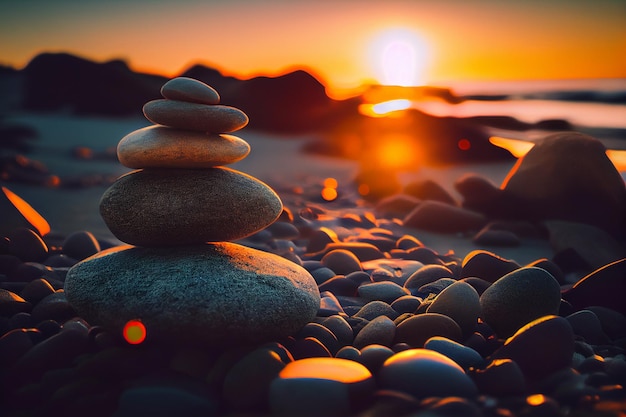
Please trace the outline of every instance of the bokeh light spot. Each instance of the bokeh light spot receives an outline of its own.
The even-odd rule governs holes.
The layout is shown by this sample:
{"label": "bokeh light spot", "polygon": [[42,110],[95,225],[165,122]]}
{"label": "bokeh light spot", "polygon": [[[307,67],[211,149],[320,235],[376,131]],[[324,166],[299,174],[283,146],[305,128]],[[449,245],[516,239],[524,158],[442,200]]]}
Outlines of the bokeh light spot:
{"label": "bokeh light spot", "polygon": [[338,186],[338,181],[334,178],[326,178],[323,183],[324,187],[327,188],[335,188],[335,190]]}
{"label": "bokeh light spot", "polygon": [[332,201],[336,199],[338,195],[336,188],[326,187],[322,189],[321,194],[322,198],[327,201]]}
{"label": "bokeh light spot", "polygon": [[546,401],[546,397],[542,394],[536,394],[528,396],[526,400],[529,405],[533,406],[537,406],[542,404]]}
{"label": "bokeh light spot", "polygon": [[142,343],[145,339],[147,334],[146,328],[143,323],[139,320],[130,320],[125,324],[123,331],[123,336],[126,341],[130,344],[138,344]]}
{"label": "bokeh light spot", "polygon": [[363,183],[358,185],[358,193],[362,196],[367,196],[370,192],[370,188],[368,184]]}
{"label": "bokeh light spot", "polygon": [[457,144],[459,149],[463,151],[468,151],[471,147],[471,143],[468,139],[462,138],[464,139],[460,139]]}

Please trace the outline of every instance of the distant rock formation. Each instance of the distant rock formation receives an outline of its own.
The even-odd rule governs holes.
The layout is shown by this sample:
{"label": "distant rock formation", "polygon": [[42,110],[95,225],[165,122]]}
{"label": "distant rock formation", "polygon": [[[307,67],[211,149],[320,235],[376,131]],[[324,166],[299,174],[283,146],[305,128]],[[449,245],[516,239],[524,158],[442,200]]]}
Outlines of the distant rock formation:
{"label": "distant rock formation", "polygon": [[[23,78],[23,108],[32,111],[65,111],[80,115],[139,116],[142,103],[158,98],[160,86],[168,79],[158,75],[133,72],[123,61],[117,60],[99,63],[65,53],[44,53],[35,57],[20,73]],[[280,132],[300,132],[318,130],[328,126],[347,113],[357,113],[357,104],[354,100],[334,101],[326,95],[324,86],[308,72],[299,70],[276,77],[259,77],[243,80],[223,75],[216,69],[195,65],[180,75],[197,79],[220,89],[223,103],[241,108],[250,116],[250,128]]]}
{"label": "distant rock formation", "polygon": [[160,76],[136,73],[129,69],[124,62],[117,60],[104,63],[97,63],[72,55],[63,53],[57,54],[45,53],[37,56],[21,71],[24,77],[23,106],[26,110],[43,111],[67,111],[81,115],[94,115],[119,116],[140,115],[137,110],[145,102],[159,97],[159,89],[166,79]]}

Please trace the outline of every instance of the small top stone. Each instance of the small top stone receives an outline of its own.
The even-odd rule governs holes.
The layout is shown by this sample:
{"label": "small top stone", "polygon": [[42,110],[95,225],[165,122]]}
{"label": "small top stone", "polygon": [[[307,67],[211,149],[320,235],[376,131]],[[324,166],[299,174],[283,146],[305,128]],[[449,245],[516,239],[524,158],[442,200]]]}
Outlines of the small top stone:
{"label": "small top stone", "polygon": [[217,91],[208,85],[198,80],[186,77],[177,77],[166,82],[161,89],[161,95],[167,99],[212,105],[213,104],[219,104],[220,101],[220,97]]}

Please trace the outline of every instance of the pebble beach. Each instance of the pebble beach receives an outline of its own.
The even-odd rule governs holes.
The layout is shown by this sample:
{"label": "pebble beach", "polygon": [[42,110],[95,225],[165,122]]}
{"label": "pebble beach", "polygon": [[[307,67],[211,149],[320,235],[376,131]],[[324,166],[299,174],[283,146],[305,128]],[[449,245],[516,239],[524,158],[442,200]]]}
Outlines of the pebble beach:
{"label": "pebble beach", "polygon": [[[177,78],[162,87],[163,98],[143,108],[149,122],[129,121],[122,136],[111,138],[122,164],[106,165],[115,179],[111,186],[58,193],[18,184],[2,184],[31,205],[44,221],[18,213],[16,200],[0,194],[3,212],[15,216],[1,220],[3,238],[0,256],[0,408],[6,416],[365,416],[626,416],[626,252],[624,248],[626,193],[623,177],[604,156],[604,147],[588,135],[558,133],[538,143],[513,175],[508,175],[515,162],[430,168],[399,176],[399,189],[386,193],[390,179],[383,176],[369,183],[369,195],[354,180],[359,168],[352,162],[299,153],[305,140],[287,141],[241,131],[248,120],[240,110],[219,105],[219,94],[204,84]],[[208,129],[215,144],[207,154],[200,152],[202,137]],[[210,125],[194,125],[193,112]],[[571,183],[576,186],[575,200],[569,201]],[[565,157],[558,144],[568,145]]]}

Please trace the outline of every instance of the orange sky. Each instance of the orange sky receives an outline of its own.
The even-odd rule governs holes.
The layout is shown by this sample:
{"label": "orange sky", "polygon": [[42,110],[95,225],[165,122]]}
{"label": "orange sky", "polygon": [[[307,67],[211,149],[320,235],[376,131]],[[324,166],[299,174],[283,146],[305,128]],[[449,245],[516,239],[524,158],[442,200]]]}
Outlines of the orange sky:
{"label": "orange sky", "polygon": [[477,80],[626,77],[626,3],[622,0],[502,0],[324,1],[238,0],[224,1],[114,0],[110,1],[30,0],[0,2],[0,64],[22,67],[40,51],[69,51],[95,60],[124,59],[135,69],[175,75],[197,61],[212,65],[227,73],[246,77],[259,74],[272,75],[294,67],[308,68],[327,84],[331,93],[354,87],[369,81],[384,81],[384,49],[392,42],[413,45],[414,83],[442,84],[451,80]]}

